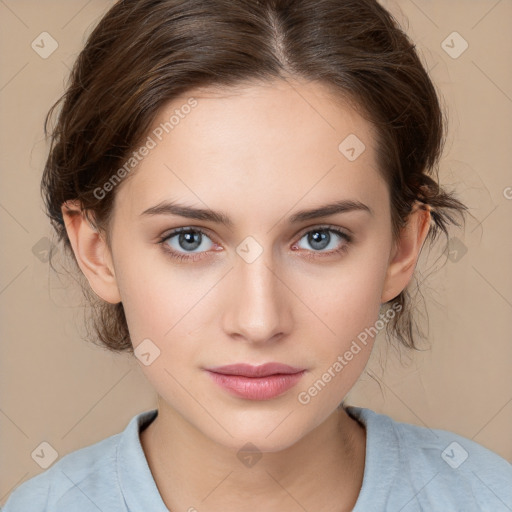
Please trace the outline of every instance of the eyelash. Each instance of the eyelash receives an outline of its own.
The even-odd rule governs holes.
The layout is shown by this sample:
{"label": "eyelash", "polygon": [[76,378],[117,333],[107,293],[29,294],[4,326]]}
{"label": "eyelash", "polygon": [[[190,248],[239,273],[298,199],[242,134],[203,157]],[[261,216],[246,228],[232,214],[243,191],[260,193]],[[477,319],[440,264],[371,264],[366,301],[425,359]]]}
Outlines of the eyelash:
{"label": "eyelash", "polygon": [[[203,258],[206,251],[201,253],[180,253],[170,248],[166,243],[168,240],[181,233],[187,232],[198,233],[212,239],[207,233],[201,229],[189,226],[176,229],[162,237],[158,240],[158,244],[162,245],[163,250],[172,258],[181,261],[187,261],[194,262]],[[342,255],[348,250],[348,246],[352,243],[352,236],[338,229],[337,227],[328,225],[319,226],[304,232],[300,235],[299,240],[308,234],[320,231],[325,231],[334,233],[346,242],[340,248],[326,252],[312,251],[315,255],[307,254],[305,257],[313,260],[327,256],[332,256],[336,254]]]}

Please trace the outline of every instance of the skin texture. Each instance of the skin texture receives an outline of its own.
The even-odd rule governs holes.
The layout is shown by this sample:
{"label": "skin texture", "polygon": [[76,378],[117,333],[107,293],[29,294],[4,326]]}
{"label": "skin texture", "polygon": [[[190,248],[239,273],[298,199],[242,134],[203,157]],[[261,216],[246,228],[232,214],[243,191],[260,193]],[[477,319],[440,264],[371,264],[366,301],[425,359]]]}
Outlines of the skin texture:
{"label": "skin texture", "polygon": [[[153,126],[163,123],[193,95],[199,103],[139,164],[127,180],[117,186],[111,249],[78,211],[76,202],[63,205],[66,227],[76,257],[94,292],[109,303],[123,302],[133,346],[148,338],[160,349],[160,356],[142,370],[159,396],[159,417],[141,434],[141,442],[162,498],[169,510],[240,511],[352,510],[362,485],[365,453],[365,428],[337,407],[362,374],[371,352],[373,338],[306,406],[298,401],[298,393],[307,389],[348,349],[357,335],[378,321],[380,304],[396,297],[409,283],[430,224],[429,210],[414,209],[397,245],[392,244],[389,192],[377,169],[373,127],[353,110],[339,102],[319,82],[278,82],[222,91],[195,91],[174,100],[162,109]],[[259,401],[234,397],[212,382],[204,367],[243,362],[256,365],[274,360],[307,369],[298,385],[275,399]],[[139,213],[166,200],[225,212],[233,221],[231,228],[208,221],[165,215],[142,218]],[[374,212],[350,211],[292,225],[287,220],[294,213],[343,199],[359,200]],[[207,235],[197,249],[190,249],[175,237],[165,242],[170,249],[185,255],[203,255],[198,261],[173,260],[157,242],[176,227],[201,228]],[[350,244],[333,233],[327,247],[318,249],[306,234],[328,224],[353,235]],[[350,134],[356,134],[367,148],[355,161],[349,161],[337,147]],[[262,249],[261,255],[249,264],[235,250],[250,235]],[[253,467],[244,466],[237,457],[237,451],[251,441],[263,455]],[[331,253],[346,243],[345,253]]]}

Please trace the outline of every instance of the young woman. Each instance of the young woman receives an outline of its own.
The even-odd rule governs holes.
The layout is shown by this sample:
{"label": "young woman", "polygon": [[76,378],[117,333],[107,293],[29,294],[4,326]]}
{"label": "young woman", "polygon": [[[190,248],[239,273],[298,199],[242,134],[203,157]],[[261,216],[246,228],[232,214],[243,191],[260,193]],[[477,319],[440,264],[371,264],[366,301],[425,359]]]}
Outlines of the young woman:
{"label": "young woman", "polygon": [[58,235],[99,300],[94,319],[98,341],[111,350],[132,352],[158,395],[158,409],[136,415],[123,432],[63,457],[46,471],[22,484],[10,496],[4,512],[137,511],[241,512],[248,511],[512,511],[512,465],[484,447],[454,433],[405,424],[365,408],[344,405],[344,399],[366,367],[376,334],[383,326],[407,347],[415,348],[408,287],[425,240],[432,241],[467,208],[434,180],[443,144],[444,122],[436,92],[410,41],[389,13],[374,0],[130,0],[117,2],[99,23],[79,56],[62,103],[42,183],[48,214]]}

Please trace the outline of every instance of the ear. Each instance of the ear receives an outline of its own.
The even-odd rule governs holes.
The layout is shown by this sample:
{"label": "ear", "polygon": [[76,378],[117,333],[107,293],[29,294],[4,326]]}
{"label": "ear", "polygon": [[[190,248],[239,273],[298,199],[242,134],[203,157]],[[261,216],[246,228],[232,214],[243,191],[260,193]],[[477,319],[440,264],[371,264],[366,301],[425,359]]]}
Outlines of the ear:
{"label": "ear", "polygon": [[402,229],[398,240],[390,257],[381,299],[381,303],[387,302],[395,298],[405,289],[412,277],[423,244],[430,228],[430,206],[416,202],[407,220],[406,224]]}
{"label": "ear", "polygon": [[61,208],[62,213],[69,239],[78,264],[93,290],[101,299],[113,304],[121,302],[121,299],[115,276],[111,253],[105,241],[95,228],[90,223],[77,201],[66,201]]}

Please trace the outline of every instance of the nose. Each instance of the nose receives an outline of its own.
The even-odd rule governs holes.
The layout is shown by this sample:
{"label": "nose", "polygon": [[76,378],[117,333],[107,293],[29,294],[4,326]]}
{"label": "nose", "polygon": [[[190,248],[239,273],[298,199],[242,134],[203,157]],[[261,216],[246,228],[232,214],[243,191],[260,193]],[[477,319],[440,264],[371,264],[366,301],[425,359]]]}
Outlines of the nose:
{"label": "nose", "polygon": [[236,258],[233,269],[230,273],[229,286],[223,315],[223,327],[225,331],[231,338],[255,344],[267,344],[277,341],[289,333],[292,325],[291,301],[293,296],[286,283],[286,276],[266,256],[266,250],[254,261],[249,263],[242,258]]}

